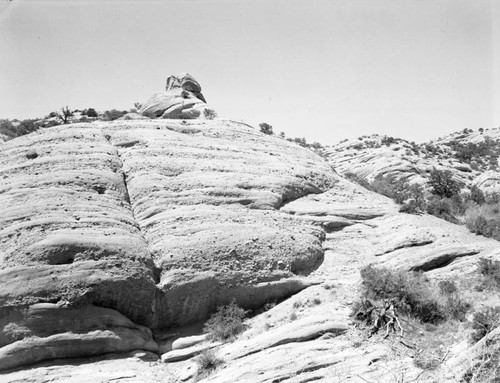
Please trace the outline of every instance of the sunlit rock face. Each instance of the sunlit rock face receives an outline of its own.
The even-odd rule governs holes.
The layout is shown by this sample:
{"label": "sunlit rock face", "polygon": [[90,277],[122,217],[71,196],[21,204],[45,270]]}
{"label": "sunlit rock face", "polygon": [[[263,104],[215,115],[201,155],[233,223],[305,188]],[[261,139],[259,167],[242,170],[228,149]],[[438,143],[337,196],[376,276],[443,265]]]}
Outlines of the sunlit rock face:
{"label": "sunlit rock face", "polygon": [[166,90],[152,96],[149,100],[144,103],[139,111],[141,115],[151,118],[188,119],[202,117],[204,109],[208,108],[206,101],[201,91],[201,85],[190,75],[186,73],[176,76],[171,76],[167,79]]}
{"label": "sunlit rock face", "polygon": [[[312,152],[278,138],[264,135],[243,124],[226,121],[190,120],[160,120],[99,122],[92,124],[76,124],[44,129],[2,144],[0,155],[0,343],[0,369],[63,356],[73,343],[81,351],[67,356],[80,356],[137,349],[156,350],[150,329],[179,326],[205,319],[219,305],[234,299],[243,307],[256,308],[273,299],[282,299],[308,286],[299,277],[316,269],[323,260],[323,229],[280,210],[282,204],[309,194],[321,193],[334,186],[338,178],[327,163]],[[191,79],[182,85],[195,91],[199,89]]]}

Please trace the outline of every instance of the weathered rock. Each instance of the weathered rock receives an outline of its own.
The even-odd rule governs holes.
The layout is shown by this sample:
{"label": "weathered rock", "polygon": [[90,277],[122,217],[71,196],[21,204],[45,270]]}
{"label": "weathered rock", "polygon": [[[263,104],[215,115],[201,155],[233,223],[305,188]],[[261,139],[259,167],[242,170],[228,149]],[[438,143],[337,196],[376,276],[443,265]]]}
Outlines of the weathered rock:
{"label": "weathered rock", "polygon": [[[463,160],[463,157],[457,156],[453,149],[454,145],[459,144],[465,147],[470,144],[480,145],[486,142],[493,148],[490,153],[500,153],[500,130],[489,130],[482,134],[478,132],[455,133],[441,139],[418,145],[407,140],[377,135],[366,136],[344,141],[326,149],[326,155],[329,162],[342,176],[351,173],[360,178],[370,182],[379,177],[392,177],[397,180],[403,179],[415,183],[421,184],[425,189],[429,189],[428,182],[432,169],[447,170],[451,172],[453,179],[467,186],[476,185],[484,191],[491,192],[500,190],[500,174],[498,170],[498,161],[484,157],[480,162]],[[494,166],[496,170],[487,170]]]}
{"label": "weathered rock", "polygon": [[203,334],[201,335],[191,336],[179,338],[175,340],[172,344],[172,349],[175,350],[182,349],[193,346],[202,342],[206,341],[208,337],[208,334]]}
{"label": "weathered rock", "polygon": [[0,321],[0,370],[8,369],[49,359],[86,356],[114,352],[121,352],[139,349],[157,352],[158,348],[149,329],[135,324],[115,310],[92,306],[87,306],[83,308],[66,308],[61,305],[44,303],[31,305],[27,308],[2,308],[2,315]]}
{"label": "weathered rock", "polygon": [[497,192],[500,191],[500,172],[494,171],[487,171],[477,176],[472,183],[487,193]]}
{"label": "weathered rock", "polygon": [[189,74],[182,74],[178,76],[171,76],[167,79],[166,92],[157,93],[153,96],[140,107],[139,114],[152,118],[187,119],[196,118],[200,116],[202,111],[207,107],[205,99],[201,92],[201,87],[197,81]]}
{"label": "weathered rock", "polygon": [[248,340],[245,340],[222,347],[218,354],[223,360],[227,360],[238,359],[244,356],[249,355],[262,350],[293,342],[302,342],[317,338],[326,333],[331,333],[337,335],[344,333],[348,330],[347,324],[329,320],[323,317],[319,317],[311,316],[282,326],[276,329],[271,330]]}
{"label": "weathered rock", "polygon": [[[50,128],[5,143],[0,154],[0,175],[3,181],[0,187],[0,302],[5,313],[42,302],[57,302],[70,308],[97,306],[114,309],[126,316],[131,322],[155,328],[183,325],[205,319],[218,305],[234,300],[243,307],[256,308],[270,300],[281,299],[310,286],[313,282],[296,277],[312,272],[323,260],[323,230],[306,220],[298,221],[292,216],[278,210],[284,201],[327,190],[339,179],[321,158],[309,151],[277,138],[265,136],[244,125],[225,121],[214,122],[116,121],[109,123],[84,124]],[[53,347],[63,349],[60,339],[65,339],[66,329],[55,329]],[[16,352],[8,343],[20,341],[30,333],[19,331],[19,338],[4,341],[10,355]],[[36,150],[38,157],[29,160],[25,154],[29,150]],[[63,351],[54,354],[39,352],[44,358],[62,356]],[[82,355],[95,353],[90,345],[82,348]],[[92,323],[92,316],[84,316],[83,327]],[[113,352],[113,347],[102,347],[99,352]],[[137,341],[129,347],[141,348]],[[24,320],[22,315],[12,323]],[[49,315],[44,311],[40,320]]]}
{"label": "weathered rock", "polygon": [[173,350],[163,354],[162,353],[161,360],[164,363],[169,363],[186,360],[191,358],[205,351],[220,345],[220,342],[216,342],[214,343],[207,343],[200,345],[195,345],[188,347],[180,349]]}

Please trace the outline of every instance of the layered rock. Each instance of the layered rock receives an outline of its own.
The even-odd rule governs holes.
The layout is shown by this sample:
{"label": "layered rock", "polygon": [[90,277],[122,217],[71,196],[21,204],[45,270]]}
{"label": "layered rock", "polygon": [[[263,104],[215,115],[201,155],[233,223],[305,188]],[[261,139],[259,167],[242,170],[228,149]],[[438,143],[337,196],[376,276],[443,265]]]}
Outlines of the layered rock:
{"label": "layered rock", "polygon": [[165,92],[161,92],[154,95],[142,105],[139,111],[141,115],[153,118],[186,119],[196,118],[200,116],[203,110],[207,108],[206,101],[202,93],[200,84],[190,75],[186,73],[178,76],[170,76],[167,80]]}
{"label": "layered rock", "polygon": [[[449,170],[456,181],[469,186],[476,185],[485,192],[495,192],[500,190],[500,174],[498,170],[497,156],[500,151],[500,130],[489,130],[482,133],[478,132],[455,133],[441,139],[418,145],[403,139],[377,135],[365,136],[356,139],[344,141],[326,149],[328,160],[339,173],[345,175],[350,173],[370,182],[379,177],[391,177],[395,179],[403,179],[426,186],[432,169]],[[468,145],[489,146],[488,155],[481,156],[481,164],[473,159],[466,160],[467,154],[458,155],[455,149],[457,144],[465,149]]]}
{"label": "layered rock", "polygon": [[[469,287],[479,279],[477,265],[480,258],[500,259],[498,242],[471,234],[464,228],[433,217],[400,214],[396,203],[339,177],[330,165],[310,151],[280,139],[259,133],[243,124],[227,121],[127,120],[56,127],[42,130],[3,144],[0,159],[0,369],[4,370],[46,360],[116,353],[127,360],[104,357],[89,362],[36,367],[3,375],[4,381],[47,381],[76,382],[93,380],[134,382],[195,381],[198,354],[211,348],[224,364],[204,381],[215,382],[323,381],[342,380],[390,382],[401,376],[422,381],[447,381],[446,370],[421,371],[413,361],[418,356],[405,336],[411,329],[406,322],[404,339],[356,338],[350,315],[361,285],[359,270],[369,264],[424,273],[430,279],[450,279]],[[222,345],[209,341],[197,331],[173,328],[205,319],[216,307],[232,300],[246,308],[258,308],[270,301],[279,302],[274,308],[247,320],[248,329],[236,342]],[[468,333],[456,330],[453,348],[466,339]],[[470,302],[477,306],[484,300],[472,287]],[[451,348],[449,361],[465,356],[467,346],[459,352]],[[185,86],[196,92],[196,85],[188,81]],[[164,363],[156,361],[160,352]]]}
{"label": "layered rock", "polygon": [[[255,308],[270,300],[283,298],[311,284],[299,277],[316,269],[324,257],[321,243],[325,232],[319,227],[278,210],[283,203],[311,193],[320,193],[332,187],[338,178],[327,164],[311,152],[277,138],[264,136],[245,125],[228,122],[117,121],[112,123],[78,124],[47,129],[5,143],[0,154],[1,192],[0,290],[1,316],[6,329],[27,320],[34,306],[44,302],[65,306],[64,315],[74,316],[73,311],[88,307],[113,309],[138,325],[161,328],[203,320],[217,305],[234,299],[244,307]],[[62,329],[54,325],[52,332],[40,334],[38,342],[52,348],[53,336],[79,330],[86,335],[92,328],[75,322]],[[30,326],[15,337],[6,336],[3,348],[34,335]],[[27,363],[40,360],[28,354],[17,360]],[[115,347],[121,350],[137,348],[138,344]],[[46,318],[43,313],[37,317],[41,324]]]}

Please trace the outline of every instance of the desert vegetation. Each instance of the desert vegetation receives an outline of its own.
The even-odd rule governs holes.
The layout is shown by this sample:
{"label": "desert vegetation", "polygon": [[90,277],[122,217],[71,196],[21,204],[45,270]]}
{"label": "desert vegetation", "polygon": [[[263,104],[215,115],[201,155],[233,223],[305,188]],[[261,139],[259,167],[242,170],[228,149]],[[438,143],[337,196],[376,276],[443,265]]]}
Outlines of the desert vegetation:
{"label": "desert vegetation", "polygon": [[195,381],[201,380],[209,375],[221,365],[223,364],[223,360],[217,357],[215,353],[211,348],[202,352],[197,358],[196,362],[197,366],[197,370],[195,378]]}
{"label": "desert vegetation", "polygon": [[500,210],[499,195],[495,193],[485,194],[476,186],[466,187],[452,177],[452,173],[448,170],[438,170],[434,168],[430,173],[427,187],[430,192],[426,192],[423,186],[417,183],[410,184],[407,180],[389,175],[385,176],[379,175],[371,182],[352,173],[346,173],[345,177],[367,189],[386,196],[392,199],[400,205],[400,212],[415,214],[427,213],[456,224],[463,224],[472,232],[483,236],[500,240]]}
{"label": "desert vegetation", "polygon": [[215,312],[205,324],[204,328],[204,332],[209,334],[209,338],[213,340],[226,341],[232,340],[235,336],[244,331],[246,327],[244,323],[244,320],[248,312],[240,307],[233,301],[230,304],[218,307],[217,311]]}
{"label": "desert vegetation", "polygon": [[470,308],[470,304],[462,300],[456,284],[452,281],[441,281],[437,290],[422,273],[388,269],[388,268],[368,266],[360,270],[362,281],[362,291],[360,300],[355,309],[367,304],[378,305],[385,300],[391,301],[399,313],[415,318],[424,323],[437,324],[449,319],[464,320],[465,314]]}

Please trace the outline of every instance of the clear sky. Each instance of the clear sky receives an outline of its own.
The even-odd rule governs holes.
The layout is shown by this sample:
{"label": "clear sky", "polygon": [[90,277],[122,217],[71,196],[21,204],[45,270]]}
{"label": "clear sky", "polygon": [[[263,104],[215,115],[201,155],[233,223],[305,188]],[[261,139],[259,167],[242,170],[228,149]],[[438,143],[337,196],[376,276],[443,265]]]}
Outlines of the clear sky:
{"label": "clear sky", "polygon": [[340,139],[375,133],[422,141],[465,128],[490,128],[500,126],[500,0],[184,0],[180,1],[42,0],[0,0],[0,118],[25,118],[42,116],[65,105],[71,108],[128,109],[164,88],[166,78],[171,74],[189,71],[200,83],[208,102],[221,116],[243,120],[251,124],[270,123],[276,131],[332,145]]}

